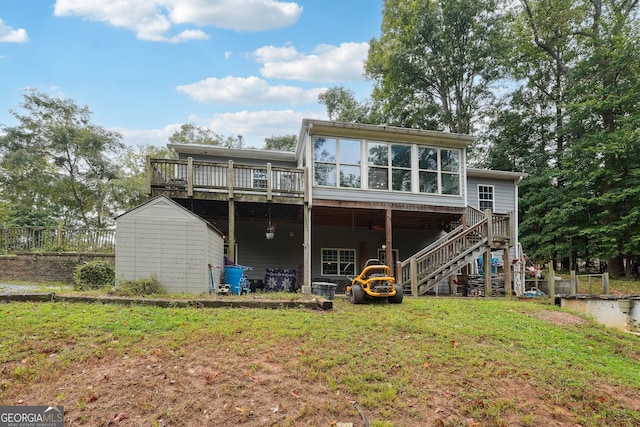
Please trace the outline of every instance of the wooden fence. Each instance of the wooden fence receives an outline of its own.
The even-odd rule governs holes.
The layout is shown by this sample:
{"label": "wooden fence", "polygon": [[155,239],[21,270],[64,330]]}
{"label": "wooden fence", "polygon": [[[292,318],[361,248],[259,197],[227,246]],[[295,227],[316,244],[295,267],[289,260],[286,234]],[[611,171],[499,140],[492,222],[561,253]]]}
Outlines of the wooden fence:
{"label": "wooden fence", "polygon": [[107,254],[115,252],[115,229],[74,229],[59,227],[16,227],[14,228],[0,228],[0,253],[37,252],[70,252],[103,253]]}

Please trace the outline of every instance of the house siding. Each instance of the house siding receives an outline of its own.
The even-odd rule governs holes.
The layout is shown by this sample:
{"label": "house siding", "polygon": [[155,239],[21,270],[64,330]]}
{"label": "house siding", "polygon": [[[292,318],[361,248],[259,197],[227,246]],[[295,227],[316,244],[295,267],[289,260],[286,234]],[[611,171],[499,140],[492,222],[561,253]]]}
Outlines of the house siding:
{"label": "house siding", "polygon": [[405,192],[377,191],[365,190],[352,190],[340,188],[313,187],[313,199],[324,200],[363,201],[372,202],[387,203],[391,202],[401,204],[405,203],[418,205],[462,208],[466,207],[462,196],[445,196],[431,195],[422,193],[418,194]]}
{"label": "house siding", "polygon": [[467,190],[468,194],[467,199],[469,205],[479,210],[478,189],[479,184],[480,185],[494,186],[494,213],[506,214],[515,210],[515,188],[514,181],[475,177],[469,176],[467,180]]}

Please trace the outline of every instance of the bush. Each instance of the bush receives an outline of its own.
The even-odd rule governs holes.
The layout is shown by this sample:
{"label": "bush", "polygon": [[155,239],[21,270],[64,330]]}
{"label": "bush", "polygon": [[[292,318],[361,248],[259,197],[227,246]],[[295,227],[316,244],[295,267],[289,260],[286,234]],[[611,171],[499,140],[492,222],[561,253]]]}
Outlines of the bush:
{"label": "bush", "polygon": [[114,289],[113,294],[120,296],[139,296],[157,294],[165,294],[166,292],[154,274],[149,278],[141,278],[135,281],[129,280],[121,281],[118,286]]}
{"label": "bush", "polygon": [[77,290],[88,290],[101,289],[109,286],[113,286],[115,282],[115,268],[111,263],[104,261],[92,261],[77,266],[75,270],[74,279],[74,288]]}

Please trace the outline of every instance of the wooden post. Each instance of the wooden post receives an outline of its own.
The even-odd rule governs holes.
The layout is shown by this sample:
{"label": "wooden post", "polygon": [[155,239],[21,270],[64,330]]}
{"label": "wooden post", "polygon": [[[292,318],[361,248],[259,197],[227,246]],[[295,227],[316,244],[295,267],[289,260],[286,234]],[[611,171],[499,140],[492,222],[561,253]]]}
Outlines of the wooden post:
{"label": "wooden post", "polygon": [[511,298],[512,294],[511,273],[511,264],[509,247],[506,247],[503,254],[504,273],[504,277],[505,295]]}
{"label": "wooden post", "polygon": [[233,160],[228,160],[228,174],[227,178],[228,192],[228,246],[229,244],[228,254],[230,259],[236,262],[235,245],[235,212],[234,189],[234,179]]}
{"label": "wooden post", "polygon": [[569,293],[572,295],[576,295],[578,292],[578,287],[577,282],[576,271],[571,269],[570,274],[570,289]]}
{"label": "wooden post", "polygon": [[235,245],[235,208],[234,199],[230,198],[228,202],[228,213],[229,217],[228,222],[228,255],[230,259],[236,262]]}
{"label": "wooden post", "polygon": [[152,194],[151,185],[152,185],[153,173],[151,165],[151,158],[148,154],[146,157],[146,167],[145,165],[146,173],[146,192],[147,196]]}
{"label": "wooden post", "polygon": [[270,201],[272,200],[272,188],[273,184],[272,175],[272,166],[270,162],[268,162],[266,166],[267,168],[266,175],[267,195],[267,200]]}
{"label": "wooden post", "polygon": [[488,209],[484,211],[485,217],[487,221],[487,247],[485,251],[484,258],[484,271],[485,293],[485,297],[490,297],[492,294],[491,265],[491,250],[493,243],[493,228],[492,211]]}
{"label": "wooden post", "polygon": [[556,296],[555,287],[555,270],[554,272],[553,262],[549,262],[548,281],[548,292],[551,299],[551,304],[555,304],[555,294]]}
{"label": "wooden post", "polygon": [[227,182],[227,188],[229,200],[234,198],[234,171],[233,167],[234,163],[232,159],[228,161]]}
{"label": "wooden post", "polygon": [[410,263],[410,275],[411,291],[413,297],[418,296],[417,279],[417,263],[415,258],[411,258]]}
{"label": "wooden post", "polygon": [[393,262],[392,239],[392,213],[391,209],[387,209],[385,219],[385,237],[386,255],[385,253],[386,259],[386,264],[393,272]]}
{"label": "wooden post", "polygon": [[193,169],[193,159],[192,157],[188,157],[187,162],[187,196],[189,197],[193,197],[193,187],[194,181],[193,176],[194,178]]}
{"label": "wooden post", "polygon": [[606,295],[609,293],[609,274],[608,272],[604,272],[602,276],[603,294]]}
{"label": "wooden post", "polygon": [[311,286],[311,263],[312,259],[311,242],[311,210],[307,203],[303,207],[304,218],[303,229],[304,229],[303,234],[304,235],[303,242],[303,270],[304,268],[303,277],[303,286]]}
{"label": "wooden post", "polygon": [[492,287],[491,264],[491,249],[489,245],[485,250],[484,257],[483,265],[484,271],[485,295],[486,298],[492,296]]}

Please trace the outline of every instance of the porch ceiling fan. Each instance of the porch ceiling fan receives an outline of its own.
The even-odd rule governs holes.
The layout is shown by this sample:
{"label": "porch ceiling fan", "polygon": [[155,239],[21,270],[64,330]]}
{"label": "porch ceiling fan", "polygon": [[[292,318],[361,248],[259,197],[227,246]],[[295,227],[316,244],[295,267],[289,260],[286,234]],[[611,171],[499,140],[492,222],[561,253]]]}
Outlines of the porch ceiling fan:
{"label": "porch ceiling fan", "polygon": [[382,225],[375,224],[370,220],[368,224],[368,231],[381,231],[385,230],[385,227]]}

